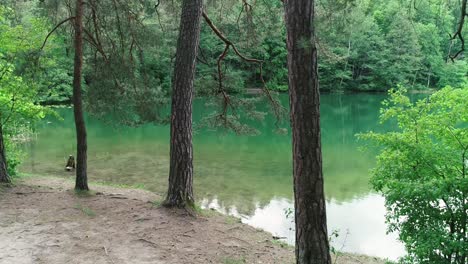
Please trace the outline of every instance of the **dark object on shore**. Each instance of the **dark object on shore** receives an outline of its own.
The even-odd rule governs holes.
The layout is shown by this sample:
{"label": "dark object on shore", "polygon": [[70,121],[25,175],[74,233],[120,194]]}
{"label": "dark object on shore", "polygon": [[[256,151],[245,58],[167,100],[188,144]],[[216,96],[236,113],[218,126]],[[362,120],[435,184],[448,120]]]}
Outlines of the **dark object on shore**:
{"label": "dark object on shore", "polygon": [[66,165],[65,168],[66,171],[71,171],[75,169],[75,158],[72,156],[74,155],[70,155],[69,157]]}

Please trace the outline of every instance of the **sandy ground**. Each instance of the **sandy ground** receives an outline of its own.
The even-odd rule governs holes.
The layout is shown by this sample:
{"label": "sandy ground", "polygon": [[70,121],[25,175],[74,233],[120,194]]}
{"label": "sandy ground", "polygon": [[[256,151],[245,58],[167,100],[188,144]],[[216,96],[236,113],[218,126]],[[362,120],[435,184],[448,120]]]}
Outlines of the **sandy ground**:
{"label": "sandy ground", "polygon": [[[78,263],[82,264],[101,263],[117,264],[126,263],[138,264],[151,263],[217,263],[226,264],[249,263],[294,263],[294,255],[292,249],[273,240],[270,234],[240,223],[238,220],[207,211],[196,217],[191,216],[182,210],[172,210],[160,207],[156,201],[161,201],[161,197],[145,190],[124,189],[105,186],[91,186],[95,193],[91,195],[77,195],[72,191],[73,183],[65,179],[53,178],[25,178],[12,188],[0,188],[0,264],[21,264],[38,263],[51,264]],[[337,258],[337,263],[364,264],[384,263],[383,261],[370,257],[350,255],[344,255]]]}

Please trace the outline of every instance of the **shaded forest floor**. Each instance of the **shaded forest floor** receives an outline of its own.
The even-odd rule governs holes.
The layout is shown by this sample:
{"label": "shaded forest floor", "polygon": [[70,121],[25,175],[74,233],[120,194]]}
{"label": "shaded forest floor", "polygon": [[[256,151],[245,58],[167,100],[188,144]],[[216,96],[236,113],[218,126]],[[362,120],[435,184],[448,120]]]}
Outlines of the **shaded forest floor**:
{"label": "shaded forest floor", "polygon": [[[107,263],[111,264],[132,263],[175,263],[179,264],[198,263],[219,263],[223,264],[252,263],[294,263],[293,249],[273,240],[272,235],[241,223],[236,219],[218,214],[211,211],[201,211],[199,217],[194,217],[182,210],[173,210],[160,207],[157,201],[161,201],[161,197],[145,190],[124,189],[106,186],[92,186],[93,194],[78,194],[73,191],[73,182],[58,178],[33,178],[21,179],[13,188],[0,188],[0,264],[26,264],[33,263],[55,264],[70,263]],[[385,263],[377,258],[344,254],[337,257],[337,263],[362,264]]]}

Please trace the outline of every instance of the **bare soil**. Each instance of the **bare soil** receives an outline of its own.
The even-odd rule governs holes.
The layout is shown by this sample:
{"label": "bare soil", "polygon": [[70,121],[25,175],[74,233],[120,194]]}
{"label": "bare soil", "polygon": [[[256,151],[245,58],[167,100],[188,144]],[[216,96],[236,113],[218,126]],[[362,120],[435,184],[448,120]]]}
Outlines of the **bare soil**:
{"label": "bare soil", "polygon": [[[0,188],[0,264],[21,264],[38,263],[51,264],[78,263],[82,264],[101,263],[115,264],[128,263],[136,264],[153,263],[222,263],[226,264],[249,263],[294,263],[294,254],[293,249],[274,240],[270,234],[241,223],[236,219],[208,211],[203,211],[196,218],[183,210],[166,209],[157,205],[161,197],[153,193],[142,190],[127,189],[105,186],[92,186],[93,194],[78,194],[73,191],[73,181],[57,178],[25,178],[11,188]],[[344,254],[337,257],[337,263],[348,264],[382,264],[382,260],[371,257]]]}

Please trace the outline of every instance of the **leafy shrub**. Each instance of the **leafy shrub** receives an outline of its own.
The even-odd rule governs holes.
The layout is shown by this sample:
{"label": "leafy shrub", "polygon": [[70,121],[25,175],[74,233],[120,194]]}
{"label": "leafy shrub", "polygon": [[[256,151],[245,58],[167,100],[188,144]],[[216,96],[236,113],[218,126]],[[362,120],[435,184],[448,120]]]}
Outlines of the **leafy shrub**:
{"label": "leafy shrub", "polygon": [[7,138],[6,139],[6,143],[7,163],[7,169],[10,176],[17,176],[17,169],[18,167],[21,163],[24,157],[24,153],[20,150],[18,145]]}
{"label": "leafy shrub", "polygon": [[384,107],[381,111],[381,121],[397,120],[398,130],[382,133],[369,132],[359,137],[372,140],[382,148],[377,158],[377,166],[373,171],[372,186],[386,198],[387,213],[386,217],[390,232],[399,232],[399,239],[405,243],[408,254],[401,262],[406,263],[449,263],[466,264],[468,260],[468,241],[467,228],[468,202],[467,198],[468,190],[468,88],[458,89],[447,87],[422,100],[412,103],[406,95],[404,89],[390,90],[390,98],[384,102]]}

